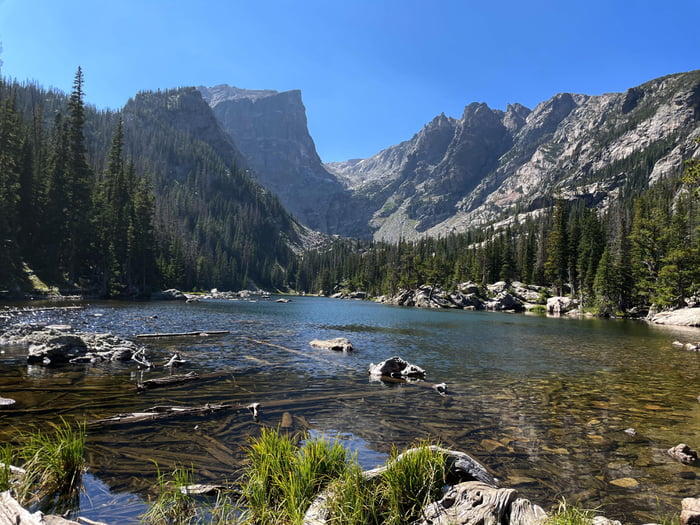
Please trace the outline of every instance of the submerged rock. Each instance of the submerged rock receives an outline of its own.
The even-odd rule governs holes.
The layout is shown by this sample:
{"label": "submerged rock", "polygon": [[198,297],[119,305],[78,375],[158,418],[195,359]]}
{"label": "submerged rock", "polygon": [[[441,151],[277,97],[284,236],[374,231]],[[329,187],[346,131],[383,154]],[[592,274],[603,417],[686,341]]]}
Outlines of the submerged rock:
{"label": "submerged rock", "polygon": [[328,340],[323,340],[315,339],[309,342],[309,345],[315,348],[347,352],[353,350],[353,345],[348,339],[344,338],[335,338]]}

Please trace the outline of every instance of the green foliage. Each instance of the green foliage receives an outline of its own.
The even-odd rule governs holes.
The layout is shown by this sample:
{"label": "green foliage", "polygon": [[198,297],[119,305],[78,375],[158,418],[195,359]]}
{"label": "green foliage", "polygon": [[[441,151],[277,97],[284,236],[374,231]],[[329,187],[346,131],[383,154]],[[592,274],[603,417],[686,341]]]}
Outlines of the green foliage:
{"label": "green foliage", "polygon": [[272,429],[262,428],[260,439],[252,438],[248,450],[249,465],[246,471],[246,481],[243,487],[243,495],[248,513],[247,518],[253,523],[301,523],[305,512],[315,495],[330,481],[342,475],[347,470],[347,454],[339,443],[318,439],[306,440],[302,447],[297,447],[292,437]]}
{"label": "green foliage", "polygon": [[193,483],[192,469],[176,468],[171,475],[167,476],[156,465],[158,476],[158,491],[156,499],[148,508],[146,512],[140,517],[140,524],[158,524],[185,525],[191,523],[197,514],[196,506],[192,496],[180,489]]}
{"label": "green foliage", "polygon": [[562,501],[556,510],[549,515],[543,523],[543,525],[591,525],[596,514],[594,510],[584,509],[575,505],[569,505],[564,501]]}
{"label": "green foliage", "polygon": [[319,439],[305,440],[299,448],[290,436],[271,429],[263,429],[260,438],[252,440],[248,450],[249,465],[246,471],[242,505],[246,509],[243,518],[251,523],[301,523],[308,507],[316,495],[326,489],[331,524],[400,524],[410,522],[418,518],[420,509],[440,496],[446,480],[444,455],[425,441],[409,452],[400,455],[394,450],[385,470],[374,477],[366,477],[354,459],[349,460],[345,451],[339,443]]}

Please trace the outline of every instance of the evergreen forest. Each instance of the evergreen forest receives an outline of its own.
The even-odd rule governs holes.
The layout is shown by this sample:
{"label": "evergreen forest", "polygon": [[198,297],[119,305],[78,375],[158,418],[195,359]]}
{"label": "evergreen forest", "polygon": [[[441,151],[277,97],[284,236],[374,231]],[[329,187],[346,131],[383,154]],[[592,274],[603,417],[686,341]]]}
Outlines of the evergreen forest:
{"label": "evergreen forest", "polygon": [[604,211],[588,208],[583,201],[569,201],[552,194],[550,212],[463,233],[394,244],[332,237],[314,249],[301,250],[301,226],[283,209],[277,198],[250,177],[230,137],[210,131],[197,109],[206,104],[194,88],[139,93],[120,111],[100,111],[84,103],[85,78],[78,67],[70,95],[0,78],[0,291],[10,295],[21,290],[40,290],[108,297],[147,297],[152,291],[174,287],[190,291],[258,287],[273,291],[331,294],[337,290],[364,291],[376,297],[427,284],[449,290],[468,280],[483,285],[501,280],[546,286],[552,295],[568,295],[579,300],[583,307],[603,315],[630,315],[650,309],[683,307],[700,296],[700,162],[691,160],[681,172],[647,188],[639,174],[629,172],[629,186]]}

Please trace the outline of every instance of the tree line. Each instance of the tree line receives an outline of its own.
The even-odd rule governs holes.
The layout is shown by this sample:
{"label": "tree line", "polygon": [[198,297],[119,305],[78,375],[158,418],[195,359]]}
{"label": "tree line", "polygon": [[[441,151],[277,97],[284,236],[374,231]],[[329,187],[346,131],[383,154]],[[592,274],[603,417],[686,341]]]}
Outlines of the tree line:
{"label": "tree line", "polygon": [[[147,295],[153,290],[174,287],[190,290],[218,287],[235,289],[250,285],[281,288],[287,282],[284,269],[292,253],[290,247],[296,225],[274,196],[260,187],[236,165],[235,155],[214,148],[167,123],[173,112],[166,101],[191,95],[191,89],[145,94],[133,100],[121,112],[99,111],[84,102],[84,73],[78,67],[70,95],[0,78],[0,290],[10,291],[33,274],[63,293],[86,293],[107,297],[131,297]],[[158,113],[159,104],[171,112]]]}
{"label": "tree line", "polygon": [[650,307],[665,308],[681,307],[700,296],[700,201],[699,197],[700,161],[690,161],[683,177],[670,177],[649,188],[637,189],[631,197],[614,202],[605,212],[586,207],[584,200],[570,201],[555,196],[549,214],[512,221],[507,227],[489,228],[411,242],[403,241],[394,244],[337,239],[323,250],[306,252],[295,267],[294,274],[298,288],[312,292],[331,293],[342,289],[350,291],[362,290],[372,295],[392,295],[399,291],[424,285],[439,286],[446,290],[455,289],[459,283],[471,281],[484,285],[500,281],[525,283],[548,287],[550,295],[567,295],[577,299],[582,307],[602,315],[627,315],[647,311]]}

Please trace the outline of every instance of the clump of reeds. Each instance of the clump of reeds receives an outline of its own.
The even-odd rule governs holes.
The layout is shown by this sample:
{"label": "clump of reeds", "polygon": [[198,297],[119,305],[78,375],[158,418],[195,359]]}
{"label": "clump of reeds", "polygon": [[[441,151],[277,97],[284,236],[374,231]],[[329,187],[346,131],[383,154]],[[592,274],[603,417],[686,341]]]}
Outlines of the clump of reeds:
{"label": "clump of reeds", "polygon": [[300,523],[307,508],[315,496],[328,482],[345,474],[348,467],[347,454],[344,448],[336,441],[332,442],[319,439],[307,440],[303,447],[297,447],[294,439],[288,435],[272,429],[263,428],[260,437],[251,439],[247,452],[249,461],[242,490],[246,510],[245,518],[256,523]]}
{"label": "clump of reeds", "polygon": [[323,489],[327,491],[327,508],[330,514],[330,522],[347,525],[358,524],[398,524],[410,522],[419,517],[420,509],[439,496],[445,483],[445,459],[442,453],[425,442],[407,454],[399,455],[394,449],[386,469],[376,476],[365,476],[354,457],[349,459],[347,453],[338,442],[321,439],[305,440],[302,446],[297,447],[292,438],[275,430],[263,429],[260,439],[253,439],[248,449],[249,463],[243,488],[244,519],[252,523],[273,523],[300,524],[311,502]]}
{"label": "clump of reeds", "polygon": [[192,470],[180,467],[176,468],[172,473],[167,476],[161,472],[156,463],[158,483],[158,493],[155,500],[141,517],[140,522],[144,523],[180,525],[190,524],[197,514],[196,506],[192,496],[182,489],[191,484],[193,479]]}
{"label": "clump of reeds", "polygon": [[23,500],[35,499],[40,500],[48,496],[58,497],[76,492],[80,485],[85,464],[84,453],[86,434],[85,424],[74,425],[62,419],[60,423],[51,423],[54,432],[37,430],[20,434],[21,446],[13,453],[21,461],[26,472],[17,489],[18,496]]}
{"label": "clump of reeds", "polygon": [[543,525],[591,525],[596,514],[594,510],[581,508],[580,506],[567,504],[566,500],[562,500],[555,511],[550,514],[544,522]]}
{"label": "clump of reeds", "polygon": [[8,442],[0,446],[0,492],[8,490],[12,487],[13,479],[11,467],[14,463],[15,455],[13,447]]}

